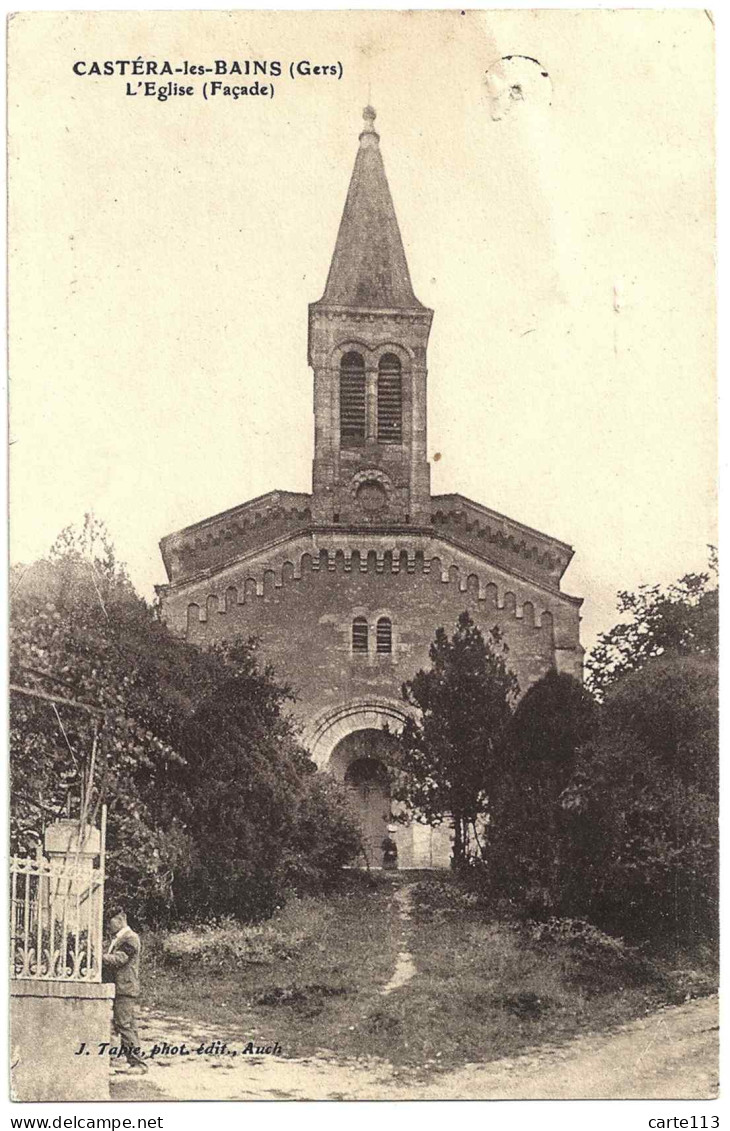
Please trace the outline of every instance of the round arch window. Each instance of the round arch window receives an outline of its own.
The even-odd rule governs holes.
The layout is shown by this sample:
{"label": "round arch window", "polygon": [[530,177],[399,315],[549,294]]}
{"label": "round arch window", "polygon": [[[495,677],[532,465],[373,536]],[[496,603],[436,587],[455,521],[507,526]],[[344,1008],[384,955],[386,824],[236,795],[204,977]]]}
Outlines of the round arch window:
{"label": "round arch window", "polygon": [[376,651],[380,654],[388,654],[392,653],[392,623],[389,617],[382,617],[377,621],[376,630]]}
{"label": "round arch window", "polygon": [[355,496],[357,504],[366,515],[375,515],[381,512],[387,507],[388,496],[383,484],[376,480],[365,480],[358,488]]}

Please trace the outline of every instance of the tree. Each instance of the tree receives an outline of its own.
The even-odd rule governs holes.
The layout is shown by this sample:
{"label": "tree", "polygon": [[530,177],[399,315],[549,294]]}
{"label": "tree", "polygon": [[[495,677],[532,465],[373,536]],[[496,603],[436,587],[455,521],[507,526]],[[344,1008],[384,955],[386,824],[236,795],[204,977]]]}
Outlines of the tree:
{"label": "tree", "polygon": [[222,682],[185,723],[181,744],[185,764],[174,772],[182,819],[196,847],[195,859],[179,880],[177,892],[177,911],[191,918],[230,913],[248,920],[270,914],[286,887],[319,887],[354,857],[359,847],[360,831],[336,782],[321,780],[310,758],[298,743],[292,720],[283,708],[292,697],[291,689],[276,682],[272,669],[258,667],[254,642],[221,646],[218,651],[236,665],[229,678]]}
{"label": "tree", "polygon": [[635,614],[631,624],[620,624],[602,637],[590,660],[591,681],[602,697],[599,731],[580,750],[573,776],[560,797],[571,853],[570,890],[563,892],[565,914],[584,914],[609,930],[642,938],[661,936],[665,939],[712,938],[717,926],[718,878],[718,589],[709,585],[709,575],[689,575],[663,594],[656,585],[633,595],[621,594],[622,607]]}
{"label": "tree", "polygon": [[398,741],[398,762],[395,795],[425,822],[434,826],[450,818],[454,827],[453,866],[460,867],[467,861],[471,836],[478,842],[478,822],[487,814],[499,771],[500,744],[519,690],[517,679],[506,665],[507,648],[496,626],[486,640],[465,611],[458,619],[455,631],[451,637],[440,627],[430,648],[431,669],[421,671],[402,687],[404,700],[417,709],[417,717],[407,719]]}
{"label": "tree", "polygon": [[553,781],[555,790],[560,791],[570,778],[574,769],[578,749],[595,731],[597,720],[597,705],[588,691],[571,675],[551,669],[528,689],[516,708],[506,735],[511,765],[520,776]]}
{"label": "tree", "polygon": [[658,585],[640,587],[636,593],[619,591],[617,609],[631,617],[600,636],[587,661],[587,685],[598,697],[602,697],[610,685],[621,677],[644,666],[648,659],[670,652],[718,657],[718,614],[717,555],[711,546],[708,572],[687,574],[664,590]]}
{"label": "tree", "polygon": [[[108,804],[107,866],[108,894],[144,919],[168,917],[180,908],[197,917],[216,908],[212,896],[225,894],[225,881],[235,875],[236,853],[241,853],[237,875],[247,877],[247,887],[239,882],[232,905],[242,914],[282,898],[285,885],[307,876],[308,882],[321,882],[341,865],[358,833],[334,794],[314,782],[314,765],[299,748],[284,709],[291,693],[278,685],[270,669],[259,670],[254,642],[237,642],[205,652],[173,635],[134,590],[101,522],[88,515],[81,529],[66,528],[46,560],[13,571],[10,654],[11,684],[20,689],[11,695],[11,841],[14,852],[33,852],[48,823],[63,813],[94,821],[102,800]],[[232,866],[216,880],[216,866],[227,856]],[[196,882],[208,874],[216,883]]]}
{"label": "tree", "polygon": [[607,691],[604,707],[604,728],[633,735],[661,766],[661,772],[714,797],[718,794],[719,761],[718,738],[718,662],[713,656],[700,654],[667,653],[649,660],[642,668],[613,683]]}
{"label": "tree", "polygon": [[123,566],[118,563],[103,523],[88,515],[81,529],[64,529],[45,560],[13,571],[11,581],[10,684],[35,694],[12,693],[10,711],[11,769],[11,843],[15,852],[30,852],[42,837],[46,825],[63,813],[96,821],[101,800],[108,803],[108,892],[137,911],[169,904],[174,871],[191,847],[179,824],[167,787],[170,767],[181,762],[178,747],[180,716],[218,677],[196,650],[173,637],[132,587]]}
{"label": "tree", "polygon": [[658,939],[664,944],[694,940],[711,942],[717,931],[718,899],[718,799],[682,781],[632,733],[606,727],[584,749],[573,779],[561,797],[570,854],[568,874],[570,881],[563,893],[562,914],[582,916],[611,932],[637,939]]}
{"label": "tree", "polygon": [[560,906],[565,880],[565,862],[570,854],[565,844],[566,828],[559,797],[573,776],[581,748],[596,733],[598,708],[592,697],[581,684],[570,675],[552,669],[528,689],[518,704],[505,733],[502,771],[489,826],[489,863],[492,882],[513,899],[517,899],[535,913]]}

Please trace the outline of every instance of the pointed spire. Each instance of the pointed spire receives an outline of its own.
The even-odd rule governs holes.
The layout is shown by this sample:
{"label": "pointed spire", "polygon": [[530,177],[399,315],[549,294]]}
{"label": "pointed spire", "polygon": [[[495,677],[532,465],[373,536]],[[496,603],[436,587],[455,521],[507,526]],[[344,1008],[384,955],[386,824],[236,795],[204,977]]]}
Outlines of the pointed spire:
{"label": "pointed spire", "polygon": [[373,125],[377,113],[370,105],[363,110],[364,126],[359,136],[360,145],[349,188],[325,290],[321,304],[370,309],[425,309],[414,295],[401,237],[379,146],[379,136]]}

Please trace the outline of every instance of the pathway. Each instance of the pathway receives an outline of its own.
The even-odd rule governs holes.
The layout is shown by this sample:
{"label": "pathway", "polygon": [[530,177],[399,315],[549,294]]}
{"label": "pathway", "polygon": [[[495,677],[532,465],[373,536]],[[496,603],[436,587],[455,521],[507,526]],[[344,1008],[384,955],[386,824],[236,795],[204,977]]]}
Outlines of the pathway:
{"label": "pathway", "polygon": [[[376,1058],[349,1062],[323,1056],[290,1060],[273,1056],[199,1056],[158,1058],[145,1078],[115,1070],[112,1080],[112,1099],[125,1100],[430,1099],[551,1099],[581,1098],[708,1099],[717,1096],[718,1036],[717,997],[713,997],[661,1010],[608,1034],[578,1037],[562,1048],[547,1048],[516,1058],[471,1065],[433,1077],[425,1083],[409,1083],[409,1075]],[[186,1040],[190,1046],[220,1038],[221,1034],[179,1018],[146,1013],[139,1032],[143,1042]],[[239,1049],[243,1042],[239,1034],[234,1043]]]}
{"label": "pathway", "polygon": [[[388,995],[411,980],[417,972],[414,958],[407,946],[408,933],[404,925],[401,935],[402,948],[397,957],[395,970],[390,980],[380,990],[381,995]],[[405,924],[410,918],[412,894],[415,884],[411,883],[396,888],[393,899],[396,906],[399,919]]]}

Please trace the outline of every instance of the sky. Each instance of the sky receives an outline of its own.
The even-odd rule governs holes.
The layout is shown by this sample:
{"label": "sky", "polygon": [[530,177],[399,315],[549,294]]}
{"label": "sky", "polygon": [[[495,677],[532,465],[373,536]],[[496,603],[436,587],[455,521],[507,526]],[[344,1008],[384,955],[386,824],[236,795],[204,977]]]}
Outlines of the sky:
{"label": "sky", "polygon": [[[11,202],[9,244],[11,561],[43,557],[60,529],[91,510],[104,519],[138,589],[148,598],[165,575],[157,544],[163,535],[273,489],[309,490],[313,444],[312,375],[306,363],[307,304],[321,297],[355,155],[363,105],[372,104],[416,296],[435,311],[429,350],[429,450],[434,494],[458,492],[575,547],[562,588],[584,598],[582,637],[587,647],[616,621],[615,593],[703,569],[714,534],[716,501],[712,25],[702,10],[635,11],[375,12],[114,12],[20,13],[10,24],[9,161]],[[273,97],[202,98],[202,79],[193,76],[195,95],[167,99],[125,94],[128,77],[75,75],[73,63],[138,58],[196,63],[255,58],[282,62]],[[341,75],[288,75],[289,63],[341,66]]]}

